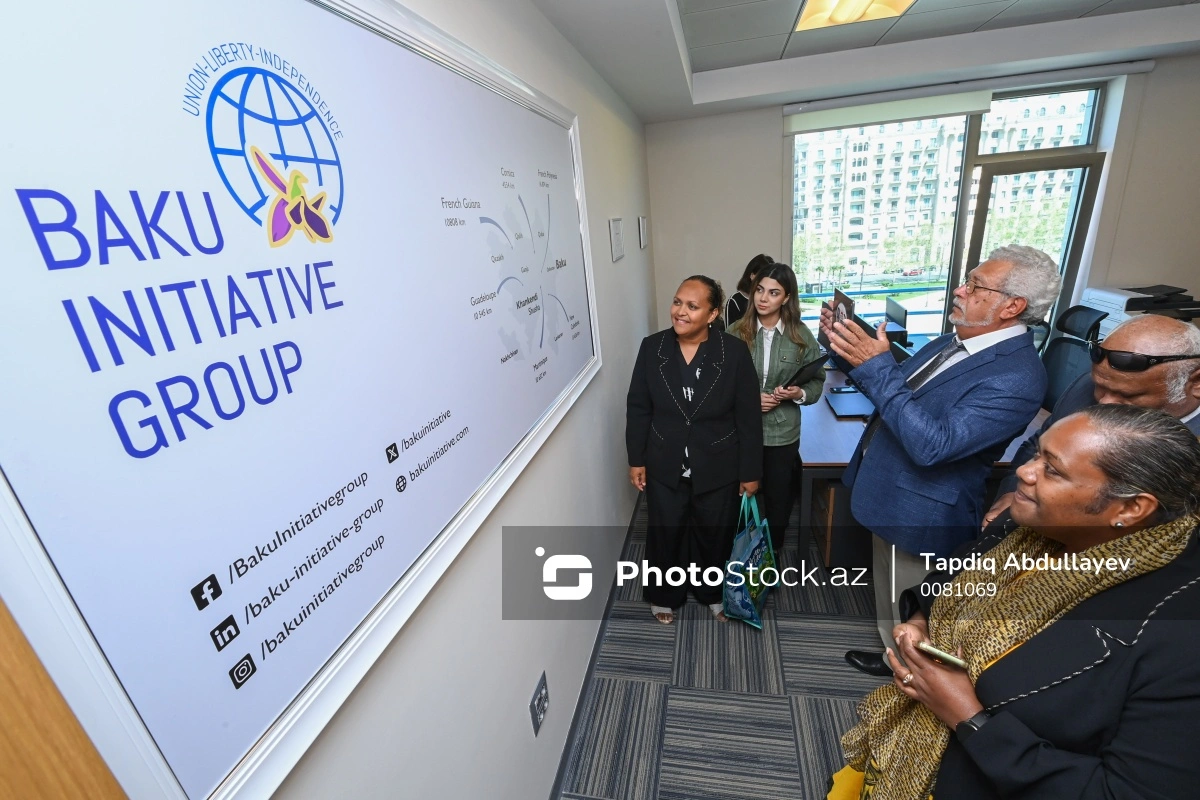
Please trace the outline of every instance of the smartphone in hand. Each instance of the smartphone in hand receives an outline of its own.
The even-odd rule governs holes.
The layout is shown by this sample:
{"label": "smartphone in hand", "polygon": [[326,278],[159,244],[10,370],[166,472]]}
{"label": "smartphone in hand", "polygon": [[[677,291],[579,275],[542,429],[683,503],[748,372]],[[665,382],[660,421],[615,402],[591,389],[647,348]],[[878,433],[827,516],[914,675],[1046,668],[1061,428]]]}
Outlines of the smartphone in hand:
{"label": "smartphone in hand", "polygon": [[964,660],[958,657],[947,653],[935,647],[930,643],[926,641],[921,641],[916,643],[916,647],[931,656],[947,664],[966,670],[968,665]]}

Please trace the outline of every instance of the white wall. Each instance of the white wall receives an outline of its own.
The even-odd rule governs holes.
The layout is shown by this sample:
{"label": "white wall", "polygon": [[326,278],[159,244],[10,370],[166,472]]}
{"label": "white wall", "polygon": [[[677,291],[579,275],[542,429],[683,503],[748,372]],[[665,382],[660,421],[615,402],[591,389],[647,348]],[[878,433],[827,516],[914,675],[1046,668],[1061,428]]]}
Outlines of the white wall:
{"label": "white wall", "polygon": [[[784,218],[791,178],[784,157],[780,108],[772,108],[647,125],[646,129],[655,263],[657,325],[665,328],[670,297],[684,276],[700,272],[720,279],[728,292],[733,289],[748,258],[761,251],[782,260]],[[1104,144],[1111,151],[1099,215],[1093,221],[1095,234],[1085,251],[1077,293],[1086,285],[1142,285],[1171,282],[1200,295],[1200,225],[1195,220],[1200,207],[1200,161],[1196,147],[1200,110],[1195,87],[1200,86],[1200,54],[1158,59],[1154,72],[1119,79],[1113,128]]]}
{"label": "white wall", "polygon": [[[625,105],[528,0],[404,0],[409,8],[579,114],[603,362],[597,378],[278,791],[280,798],[475,798],[525,800],[549,796],[599,624],[501,621],[501,526],[541,524],[626,525],[636,496],[628,482],[623,440],[625,392],[637,347],[653,319],[653,280],[649,250],[637,249],[636,222],[623,260],[613,265],[609,253],[606,218],[619,215],[629,221],[649,211],[643,127]],[[539,736],[533,737],[527,705],[543,668],[547,673],[552,704]]]}
{"label": "white wall", "polygon": [[782,261],[783,195],[785,181],[790,189],[790,176],[784,164],[781,108],[773,107],[759,110],[646,125],[646,145],[650,180],[651,234],[655,250],[656,309],[659,328],[667,327],[670,300],[682,279],[693,274],[705,274],[720,280],[727,294],[734,290],[748,260],[760,252]]}
{"label": "white wall", "polygon": [[1160,59],[1151,73],[1128,77],[1120,121],[1112,153],[1109,178],[1087,285],[1131,286],[1164,283],[1185,287],[1195,295],[1200,293],[1200,226],[1197,222],[1200,166],[1196,145],[1200,124],[1200,101],[1196,98],[1200,81],[1200,55]]}

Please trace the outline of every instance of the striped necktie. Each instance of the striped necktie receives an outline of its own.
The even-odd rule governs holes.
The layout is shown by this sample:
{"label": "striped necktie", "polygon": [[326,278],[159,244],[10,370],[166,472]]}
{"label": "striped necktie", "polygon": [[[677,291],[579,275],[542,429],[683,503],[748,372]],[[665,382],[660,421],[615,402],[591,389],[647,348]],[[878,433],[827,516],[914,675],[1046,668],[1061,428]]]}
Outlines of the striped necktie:
{"label": "striped necktie", "polygon": [[930,379],[937,370],[951,358],[966,349],[961,341],[956,335],[948,344],[915,373],[907,379],[906,384],[913,389],[917,389]]}

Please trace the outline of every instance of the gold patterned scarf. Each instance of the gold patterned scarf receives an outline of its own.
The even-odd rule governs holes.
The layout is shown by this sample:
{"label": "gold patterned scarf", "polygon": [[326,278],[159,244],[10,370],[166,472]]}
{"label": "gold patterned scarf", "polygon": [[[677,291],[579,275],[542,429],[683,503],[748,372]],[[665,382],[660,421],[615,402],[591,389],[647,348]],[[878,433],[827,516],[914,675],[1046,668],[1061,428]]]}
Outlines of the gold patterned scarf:
{"label": "gold patterned scarf", "polygon": [[[995,574],[982,567],[962,571],[952,580],[955,585],[996,583],[996,595],[957,595],[957,591],[944,592],[933,604],[928,625],[933,646],[952,654],[961,645],[973,685],[984,668],[1053,623],[1082,601],[1134,577],[1164,567],[1183,552],[1199,519],[1189,516],[1161,525],[1145,529],[1081,551],[1077,559],[1131,559],[1128,570],[1076,571],[1037,569],[1026,572],[1004,566],[1012,555],[1020,563],[1023,555],[1061,557],[1062,546],[1025,527],[1015,530],[985,555],[995,559]],[[870,796],[875,800],[919,800],[929,795],[951,732],[932,712],[888,683],[864,697],[857,709],[861,721],[840,740],[849,765],[864,772],[869,759],[878,763],[881,775]]]}

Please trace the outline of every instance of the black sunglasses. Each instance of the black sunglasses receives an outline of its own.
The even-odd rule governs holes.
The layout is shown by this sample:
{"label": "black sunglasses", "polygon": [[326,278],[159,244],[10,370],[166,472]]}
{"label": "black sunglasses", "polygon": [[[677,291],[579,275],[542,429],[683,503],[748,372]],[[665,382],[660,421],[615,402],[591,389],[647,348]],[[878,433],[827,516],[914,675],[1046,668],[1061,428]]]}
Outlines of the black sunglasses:
{"label": "black sunglasses", "polygon": [[1109,364],[1113,369],[1124,372],[1140,372],[1162,363],[1193,359],[1200,359],[1200,354],[1156,356],[1152,356],[1133,352],[1104,349],[1098,342],[1089,342],[1089,353],[1092,363],[1098,364],[1107,358]]}

